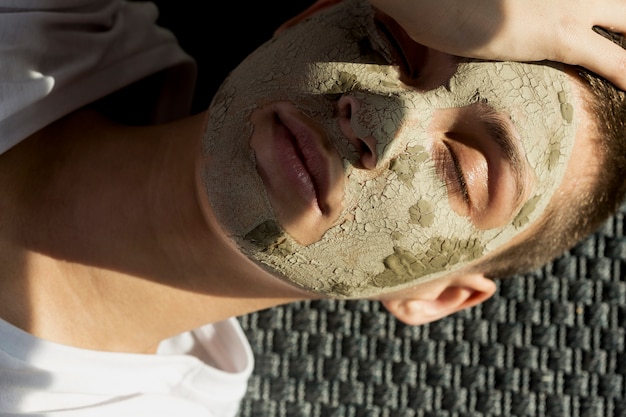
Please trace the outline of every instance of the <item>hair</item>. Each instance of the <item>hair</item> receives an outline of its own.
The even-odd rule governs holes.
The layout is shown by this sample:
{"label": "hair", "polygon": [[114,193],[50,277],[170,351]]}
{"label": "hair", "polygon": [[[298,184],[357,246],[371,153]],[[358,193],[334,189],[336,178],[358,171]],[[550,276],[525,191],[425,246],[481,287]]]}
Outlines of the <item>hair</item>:
{"label": "hair", "polygon": [[612,83],[584,69],[576,68],[580,81],[590,93],[591,100],[585,102],[586,110],[594,116],[596,135],[590,138],[598,165],[597,173],[583,180],[583,186],[572,190],[560,190],[552,199],[546,209],[546,213],[533,227],[533,232],[524,240],[477,263],[471,270],[482,273],[491,278],[504,278],[509,276],[529,273],[550,262],[570,249],[587,236],[594,232],[618,210],[626,193],[626,93],[617,89]]}

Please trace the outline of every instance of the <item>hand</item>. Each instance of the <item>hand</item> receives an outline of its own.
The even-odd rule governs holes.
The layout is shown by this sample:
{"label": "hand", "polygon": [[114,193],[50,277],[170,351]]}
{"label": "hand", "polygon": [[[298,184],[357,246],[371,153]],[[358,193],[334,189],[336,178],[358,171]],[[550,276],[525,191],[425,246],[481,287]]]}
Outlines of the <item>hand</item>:
{"label": "hand", "polygon": [[416,42],[453,55],[492,60],[527,61],[551,60],[584,67],[614,83],[619,88],[626,90],[626,50],[591,29],[598,26],[612,32],[621,33],[626,32],[626,2],[619,0],[442,0],[435,1],[405,0],[368,0],[375,6],[398,22]]}
{"label": "hand", "polygon": [[[591,29],[597,25],[615,33],[626,32],[626,2],[619,0],[507,0],[368,0],[375,6],[398,22],[416,42],[453,55],[491,60],[528,61],[550,60],[584,67],[611,81],[619,88],[626,90],[626,50]],[[317,0],[312,6],[280,27],[278,32],[325,8],[342,0]]]}

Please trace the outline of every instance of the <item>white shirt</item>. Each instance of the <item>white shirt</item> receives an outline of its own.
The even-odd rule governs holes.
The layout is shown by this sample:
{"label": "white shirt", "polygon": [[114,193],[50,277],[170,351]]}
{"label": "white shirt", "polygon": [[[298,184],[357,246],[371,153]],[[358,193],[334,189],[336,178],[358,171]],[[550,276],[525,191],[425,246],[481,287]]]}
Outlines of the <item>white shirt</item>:
{"label": "white shirt", "polygon": [[110,417],[137,416],[234,417],[237,413],[239,403],[245,392],[253,366],[253,356],[249,345],[236,319],[231,319],[203,327],[162,342],[156,355],[103,352],[69,347],[37,338],[0,319],[0,416],[77,416],[84,417],[105,416]]}
{"label": "white shirt", "polygon": [[155,108],[156,119],[165,114],[165,121],[188,114],[195,84],[195,63],[179,46],[172,33],[155,25],[157,10],[153,3],[116,0],[0,0],[0,154],[37,130],[79,108],[149,75],[167,68],[176,69]]}

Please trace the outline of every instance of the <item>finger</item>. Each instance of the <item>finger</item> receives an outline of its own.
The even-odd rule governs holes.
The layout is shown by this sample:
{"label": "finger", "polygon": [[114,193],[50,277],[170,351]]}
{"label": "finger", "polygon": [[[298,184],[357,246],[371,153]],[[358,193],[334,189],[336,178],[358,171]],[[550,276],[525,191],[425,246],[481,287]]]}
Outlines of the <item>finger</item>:
{"label": "finger", "polygon": [[621,34],[613,27],[606,28],[599,26],[592,26],[592,30],[603,37],[609,40],[623,48],[626,48],[626,38]]}
{"label": "finger", "polygon": [[578,49],[578,58],[575,63],[585,68],[610,81],[617,87],[622,90],[626,90],[626,50],[612,41],[597,33],[593,33],[586,41],[584,48]]}
{"label": "finger", "polygon": [[623,33],[626,32],[626,3],[622,0],[599,0],[596,4],[588,3],[588,8],[587,9],[589,13],[588,17],[597,25],[601,26],[611,31]]}

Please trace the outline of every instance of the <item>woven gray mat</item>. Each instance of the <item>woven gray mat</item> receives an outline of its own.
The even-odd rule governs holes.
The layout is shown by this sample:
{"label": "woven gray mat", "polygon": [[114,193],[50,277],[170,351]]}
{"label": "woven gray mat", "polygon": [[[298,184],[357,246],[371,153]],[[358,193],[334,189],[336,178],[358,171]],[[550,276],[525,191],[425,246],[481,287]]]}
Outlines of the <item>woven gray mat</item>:
{"label": "woven gray mat", "polygon": [[398,322],[375,301],[326,301],[297,303],[256,313],[239,318],[256,355],[256,366],[239,417],[410,417],[541,416],[595,417],[626,416],[625,381],[626,372],[625,335],[626,313],[626,244],[623,208],[595,234],[586,239],[567,254],[535,273],[499,281],[497,294],[484,304],[426,326],[411,327]]}

